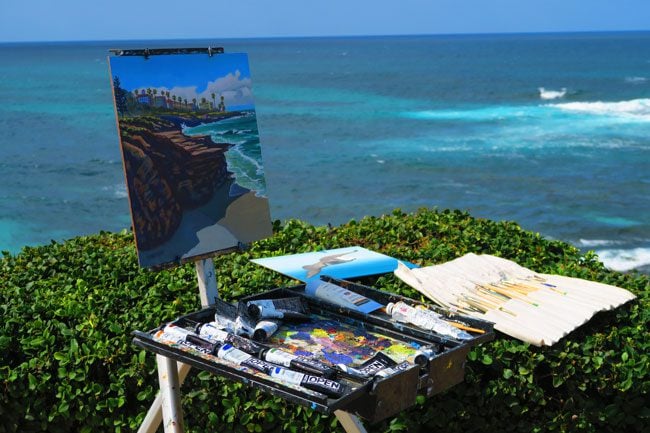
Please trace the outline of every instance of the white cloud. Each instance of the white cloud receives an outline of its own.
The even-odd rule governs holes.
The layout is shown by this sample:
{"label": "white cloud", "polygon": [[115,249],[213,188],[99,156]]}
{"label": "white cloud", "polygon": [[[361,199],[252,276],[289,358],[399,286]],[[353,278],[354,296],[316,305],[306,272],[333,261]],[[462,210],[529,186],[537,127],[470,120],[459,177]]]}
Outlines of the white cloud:
{"label": "white cloud", "polygon": [[171,95],[179,96],[190,101],[194,98],[199,102],[203,97],[212,102],[212,93],[215,93],[215,100],[218,105],[221,96],[223,96],[226,107],[254,104],[250,78],[242,78],[239,69],[235,72],[207,83],[206,90],[200,93],[197,92],[197,86],[179,87],[168,88],[164,87],[157,88],[159,94],[164,91],[169,91]]}

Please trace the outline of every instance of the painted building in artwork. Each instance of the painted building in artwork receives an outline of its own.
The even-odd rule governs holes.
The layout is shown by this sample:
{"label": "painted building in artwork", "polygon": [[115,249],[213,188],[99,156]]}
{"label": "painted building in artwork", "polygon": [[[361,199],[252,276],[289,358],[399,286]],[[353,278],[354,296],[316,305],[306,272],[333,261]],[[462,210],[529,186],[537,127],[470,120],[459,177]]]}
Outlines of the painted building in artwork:
{"label": "painted building in artwork", "polygon": [[204,100],[205,101],[201,101],[198,108],[201,110],[208,111],[213,109],[213,107],[212,102]]}
{"label": "painted building in artwork", "polygon": [[169,107],[167,103],[167,98],[164,96],[154,96],[153,105],[154,107],[161,108],[169,108]]}
{"label": "painted building in artwork", "polygon": [[142,93],[138,95],[137,96],[136,100],[137,98],[138,103],[146,105],[152,105],[152,101],[151,96],[150,94]]}

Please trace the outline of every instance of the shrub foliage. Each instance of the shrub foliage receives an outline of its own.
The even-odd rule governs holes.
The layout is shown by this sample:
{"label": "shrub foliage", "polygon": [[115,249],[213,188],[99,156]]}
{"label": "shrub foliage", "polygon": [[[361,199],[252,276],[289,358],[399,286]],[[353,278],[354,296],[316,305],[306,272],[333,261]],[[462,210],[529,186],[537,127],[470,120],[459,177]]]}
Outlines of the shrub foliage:
{"label": "shrub foliage", "polygon": [[[522,230],[516,223],[476,219],[464,212],[422,209],[410,215],[397,210],[390,215],[353,220],[339,227],[316,227],[297,220],[274,223],[274,236],[254,244],[248,251],[215,257],[221,296],[227,300],[289,284],[293,281],[249,262],[252,258],[358,245],[422,265],[445,262],[469,252],[493,254],[508,258],[536,271],[580,277],[617,285],[636,293],[638,299],[614,311],[600,314],[551,348],[534,348],[498,333],[496,341],[474,348],[468,355],[465,382],[438,396],[418,399],[416,406],[391,419],[367,428],[371,431],[448,432],[503,431],[593,431],[602,432],[641,431],[648,425],[649,299],[650,278],[636,273],[622,274],[606,270],[593,253],[581,254],[575,247]],[[131,234],[125,231],[118,234],[104,233],[34,248],[26,246],[19,255],[0,258],[0,432],[115,432],[136,430],[157,391],[155,356],[131,344],[131,330],[149,330],[164,322],[200,308],[193,265],[157,272],[139,269]],[[318,432],[343,431],[334,416],[326,416],[217,377],[192,370],[183,388],[184,415],[187,431],[285,432]],[[360,282],[417,298],[421,297],[390,274]]]}

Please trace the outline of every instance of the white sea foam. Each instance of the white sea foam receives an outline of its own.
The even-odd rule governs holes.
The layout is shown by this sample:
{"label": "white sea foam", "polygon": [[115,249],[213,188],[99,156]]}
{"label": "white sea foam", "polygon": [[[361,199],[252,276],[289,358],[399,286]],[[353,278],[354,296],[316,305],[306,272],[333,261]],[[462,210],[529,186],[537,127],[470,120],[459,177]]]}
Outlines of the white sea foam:
{"label": "white sea foam", "polygon": [[128,194],[126,189],[126,185],[122,183],[114,185],[103,187],[102,190],[111,192],[114,198],[127,198]]}
{"label": "white sea foam", "polygon": [[548,90],[543,87],[539,87],[538,89],[540,96],[541,99],[546,100],[550,100],[563,98],[566,94],[568,89],[564,88],[560,89],[562,90],[552,90],[548,89]]}
{"label": "white sea foam", "polygon": [[578,242],[578,246],[583,247],[599,247],[616,245],[621,243],[621,241],[608,240],[600,239],[584,239],[580,238]]}
{"label": "white sea foam", "polygon": [[635,99],[633,100],[614,102],[574,102],[555,104],[550,104],[549,106],[572,112],[610,116],[645,121],[650,121],[650,99]]}
{"label": "white sea foam", "polygon": [[650,265],[650,248],[642,248],[627,249],[605,249],[596,252],[603,263],[610,269],[622,272],[628,271],[643,266]]}
{"label": "white sea foam", "polygon": [[648,78],[646,77],[634,76],[630,77],[626,77],[625,79],[625,82],[635,84],[640,84],[644,83],[648,81]]}

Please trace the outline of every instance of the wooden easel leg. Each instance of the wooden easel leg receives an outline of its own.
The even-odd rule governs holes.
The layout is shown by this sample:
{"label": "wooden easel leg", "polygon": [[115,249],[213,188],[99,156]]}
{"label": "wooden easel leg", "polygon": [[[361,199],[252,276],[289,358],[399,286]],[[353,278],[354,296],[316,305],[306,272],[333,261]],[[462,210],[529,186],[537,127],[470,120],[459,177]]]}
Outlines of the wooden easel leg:
{"label": "wooden easel leg", "polygon": [[340,410],[333,412],[338,419],[344,429],[348,433],[367,433],[361,421],[357,416],[347,412]]}
{"label": "wooden easel leg", "polygon": [[[155,433],[158,429],[159,426],[162,421],[162,393],[159,391],[156,396],[154,401],[148,411],[137,433]],[[183,383],[189,372],[191,367],[187,364],[177,362],[178,372],[178,377],[179,387]]]}
{"label": "wooden easel leg", "polygon": [[[218,290],[215,270],[213,260],[209,258],[195,262],[200,298],[202,307],[206,307],[214,302],[215,298],[218,298]],[[155,433],[163,418],[162,404],[163,400],[163,381],[161,378],[161,359],[165,358],[156,354],[157,359],[159,376],[160,387],[161,391],[157,394],[140,427],[137,433]],[[184,381],[190,369],[189,365],[178,362],[173,364],[177,364],[173,371],[177,371],[176,380],[177,385],[176,390],[176,398],[178,401],[178,408],[176,412],[182,422],[182,412],[180,406],[180,386]],[[183,432],[182,425],[180,430],[170,430]],[[164,431],[167,432],[167,426]]]}
{"label": "wooden easel leg", "polygon": [[180,397],[180,384],[176,361],[161,355],[156,355],[158,369],[159,383],[161,391],[161,400],[163,423],[165,433],[183,433],[184,429],[182,411]]}

